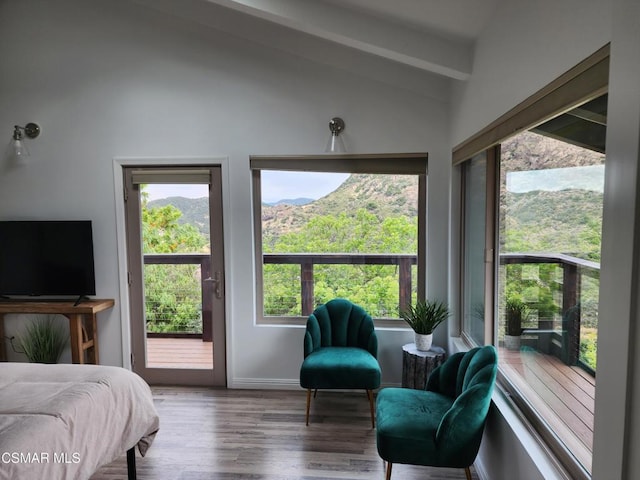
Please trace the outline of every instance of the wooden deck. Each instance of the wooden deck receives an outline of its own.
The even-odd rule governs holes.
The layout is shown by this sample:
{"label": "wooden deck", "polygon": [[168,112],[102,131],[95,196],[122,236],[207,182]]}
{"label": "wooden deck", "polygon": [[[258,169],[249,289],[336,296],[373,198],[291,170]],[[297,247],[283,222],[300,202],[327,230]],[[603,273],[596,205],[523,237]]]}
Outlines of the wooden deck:
{"label": "wooden deck", "polygon": [[213,369],[213,342],[204,342],[198,338],[163,338],[153,337],[147,339],[147,367],[154,368],[179,368],[202,369]]}
{"label": "wooden deck", "polygon": [[553,429],[559,438],[587,470],[591,472],[593,441],[595,378],[580,368],[568,366],[556,357],[539,353],[533,350],[512,351],[501,348],[499,354],[501,370],[525,395],[532,405]]}

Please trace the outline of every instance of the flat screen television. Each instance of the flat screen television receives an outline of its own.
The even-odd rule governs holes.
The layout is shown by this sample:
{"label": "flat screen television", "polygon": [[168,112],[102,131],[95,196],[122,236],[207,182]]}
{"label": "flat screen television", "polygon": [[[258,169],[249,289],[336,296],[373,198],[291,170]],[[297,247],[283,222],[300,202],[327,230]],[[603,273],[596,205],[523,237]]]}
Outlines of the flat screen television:
{"label": "flat screen television", "polygon": [[0,221],[0,296],[72,296],[80,298],[89,295],[95,295],[95,280],[92,226],[91,221]]}

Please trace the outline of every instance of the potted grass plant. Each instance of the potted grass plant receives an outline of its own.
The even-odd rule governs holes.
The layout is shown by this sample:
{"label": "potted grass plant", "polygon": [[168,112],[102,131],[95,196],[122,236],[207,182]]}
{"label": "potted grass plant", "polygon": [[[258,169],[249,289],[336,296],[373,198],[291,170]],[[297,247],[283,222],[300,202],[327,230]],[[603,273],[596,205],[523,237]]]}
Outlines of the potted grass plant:
{"label": "potted grass plant", "polygon": [[26,355],[29,362],[36,363],[47,363],[52,364],[58,362],[68,342],[68,334],[64,328],[59,324],[55,322],[53,316],[46,317],[37,319],[26,325],[24,330],[16,335],[17,345],[19,349],[17,351]]}
{"label": "potted grass plant", "polygon": [[423,351],[428,351],[431,347],[432,343],[433,331],[451,315],[448,307],[444,302],[427,300],[425,301],[418,300],[414,306],[410,305],[407,309],[400,312],[401,318],[414,330],[416,349]]}
{"label": "potted grass plant", "polygon": [[504,340],[505,348],[512,350],[519,350],[520,348],[522,329],[522,322],[528,318],[529,314],[529,310],[526,304],[517,296],[507,298],[505,305],[505,335]]}

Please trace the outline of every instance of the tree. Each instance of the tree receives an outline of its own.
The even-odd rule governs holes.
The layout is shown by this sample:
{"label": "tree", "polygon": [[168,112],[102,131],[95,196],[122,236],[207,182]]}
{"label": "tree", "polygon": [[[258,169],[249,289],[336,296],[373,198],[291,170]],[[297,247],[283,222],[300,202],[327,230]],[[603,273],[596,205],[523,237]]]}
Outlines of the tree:
{"label": "tree", "polygon": [[[148,332],[191,332],[202,333],[200,272],[198,265],[187,265],[146,265],[144,270],[145,302],[147,328]],[[148,194],[142,190],[142,240],[144,253],[190,253],[207,251],[207,239],[192,225],[178,223],[183,213],[173,205],[158,207],[148,207]]]}
{"label": "tree", "polygon": [[[404,216],[380,218],[365,208],[353,212],[342,212],[337,215],[321,215],[312,218],[297,231],[287,233],[278,237],[266,238],[263,247],[264,253],[400,253],[415,254],[417,250],[417,219]],[[345,297],[363,306],[374,316],[397,318],[399,305],[397,267],[393,265],[314,265],[314,287],[315,303],[320,304],[336,297]],[[296,265],[275,265],[264,265],[263,274],[264,296],[264,315],[301,315],[300,284],[300,268]]]}

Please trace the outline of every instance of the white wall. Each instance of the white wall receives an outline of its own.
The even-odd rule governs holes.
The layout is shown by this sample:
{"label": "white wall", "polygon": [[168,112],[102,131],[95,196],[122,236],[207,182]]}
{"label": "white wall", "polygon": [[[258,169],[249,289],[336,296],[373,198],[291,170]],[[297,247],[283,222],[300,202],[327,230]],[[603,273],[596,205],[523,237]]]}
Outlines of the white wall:
{"label": "white wall", "polygon": [[606,321],[606,327],[598,330],[598,371],[595,406],[594,479],[622,478],[627,479],[640,478],[640,459],[638,455],[640,438],[640,418],[637,406],[640,393],[640,350],[636,347],[640,330],[637,326],[640,314],[638,308],[640,267],[638,260],[640,217],[639,202],[640,116],[640,4],[636,0],[614,0],[613,5],[613,32],[612,36],[608,115],[601,279],[600,284],[600,317]]}
{"label": "white wall", "polygon": [[[478,43],[473,75],[469,83],[455,87],[452,121],[452,143],[457,144],[483,127],[611,40],[611,66],[607,155],[600,304],[600,319],[593,472],[595,479],[638,478],[640,474],[637,453],[640,424],[634,404],[638,395],[638,354],[632,346],[638,340],[637,318],[638,274],[637,251],[638,213],[637,209],[640,112],[640,59],[639,46],[640,4],[631,0],[597,1],[530,1],[504,1]],[[477,465],[484,476],[493,480],[519,478],[523,479],[554,478],[559,474],[508,407],[498,396],[493,407]]]}
{"label": "white wall", "polygon": [[611,13],[610,2],[606,0],[502,0],[477,43],[471,80],[465,83],[459,81],[454,89],[452,123],[452,143],[456,145],[475,133],[607,43],[611,37]]}
{"label": "white wall", "polygon": [[[432,292],[446,294],[449,161],[448,104],[341,70],[330,68],[122,0],[84,2],[80,0],[8,0],[0,3],[0,130],[9,138],[13,125],[34,121],[42,126],[42,135],[29,143],[32,156],[29,166],[2,174],[0,178],[0,219],[33,219],[84,218],[93,220],[98,297],[113,297],[120,306],[116,232],[116,204],[122,200],[114,194],[113,157],[229,157],[228,207],[225,213],[230,230],[228,248],[229,341],[228,358],[230,386],[297,385],[302,351],[302,331],[298,328],[256,326],[254,322],[252,243],[249,155],[321,153],[328,137],[328,119],[339,114],[346,122],[345,140],[352,153],[428,151],[430,155],[429,223],[431,227],[429,282]],[[123,356],[120,308],[99,315],[101,364],[121,365]],[[412,340],[408,332],[379,331],[379,341],[384,383],[400,381],[401,345]]]}

